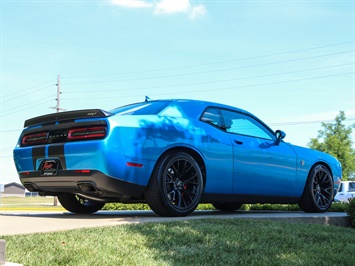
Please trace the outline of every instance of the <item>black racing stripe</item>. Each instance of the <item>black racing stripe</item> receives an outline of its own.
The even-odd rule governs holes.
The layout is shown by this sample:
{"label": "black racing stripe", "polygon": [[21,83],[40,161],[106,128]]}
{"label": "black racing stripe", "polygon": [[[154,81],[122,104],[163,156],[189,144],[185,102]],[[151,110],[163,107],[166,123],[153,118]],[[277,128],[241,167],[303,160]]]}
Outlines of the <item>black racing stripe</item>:
{"label": "black racing stripe", "polygon": [[58,157],[61,163],[63,169],[66,170],[66,163],[64,153],[64,144],[59,144],[61,145],[50,145],[48,148],[48,156],[51,157]]}
{"label": "black racing stripe", "polygon": [[37,159],[41,158],[45,158],[45,146],[40,146],[42,147],[33,147],[32,150],[32,154],[33,168],[36,172],[37,171],[36,166]]}

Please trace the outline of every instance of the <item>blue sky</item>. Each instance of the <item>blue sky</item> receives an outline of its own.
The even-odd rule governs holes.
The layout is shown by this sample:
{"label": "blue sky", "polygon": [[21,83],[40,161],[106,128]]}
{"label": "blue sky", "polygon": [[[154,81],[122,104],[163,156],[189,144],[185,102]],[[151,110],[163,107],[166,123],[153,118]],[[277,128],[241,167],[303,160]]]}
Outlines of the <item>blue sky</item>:
{"label": "blue sky", "polygon": [[355,121],[355,41],[355,1],[226,1],[158,0],[154,1],[126,0],[62,1],[1,0],[1,37],[0,183],[19,182],[12,158],[12,151],[26,119],[56,111],[50,107],[55,107],[57,75],[61,77],[61,107],[67,110],[98,108],[109,110],[121,105],[144,100],[146,94],[153,99],[176,98],[189,98],[220,102],[245,109],[253,113],[270,125],[274,130],[281,129],[287,133],[286,141],[305,147],[311,137],[316,137],[322,121],[332,121],[341,109],[345,111],[349,124]]}

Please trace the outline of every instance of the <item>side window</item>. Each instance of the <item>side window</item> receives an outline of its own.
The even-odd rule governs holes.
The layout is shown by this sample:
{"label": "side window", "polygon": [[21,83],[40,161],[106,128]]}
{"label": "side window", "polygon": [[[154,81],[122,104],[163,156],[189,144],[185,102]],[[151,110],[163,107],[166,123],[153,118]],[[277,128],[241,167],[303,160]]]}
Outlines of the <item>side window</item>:
{"label": "side window", "polygon": [[350,182],[349,185],[349,191],[351,192],[355,191],[355,182]]}
{"label": "side window", "polygon": [[263,125],[253,118],[243,114],[236,112],[222,109],[221,112],[224,120],[226,131],[230,133],[238,134],[243,135],[270,140],[274,140],[274,136],[272,132],[271,132]]}
{"label": "side window", "polygon": [[200,120],[213,125],[220,128],[222,127],[222,121],[219,109],[212,107],[210,107],[205,110],[200,119]]}

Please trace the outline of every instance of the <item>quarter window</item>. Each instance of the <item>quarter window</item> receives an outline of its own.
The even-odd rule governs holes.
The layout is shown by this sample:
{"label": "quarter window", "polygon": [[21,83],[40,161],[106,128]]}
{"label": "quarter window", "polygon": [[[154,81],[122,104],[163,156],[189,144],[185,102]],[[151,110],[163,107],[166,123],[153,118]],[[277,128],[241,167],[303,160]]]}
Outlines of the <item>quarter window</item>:
{"label": "quarter window", "polygon": [[273,140],[274,136],[272,132],[267,128],[255,119],[249,116],[240,113],[222,109],[221,111],[224,122],[224,127],[227,132],[236,134],[243,135],[260,138],[264,139]]}
{"label": "quarter window", "polygon": [[203,121],[210,124],[220,128],[222,127],[222,121],[220,111],[219,109],[211,107],[207,108],[201,117],[201,121]]}

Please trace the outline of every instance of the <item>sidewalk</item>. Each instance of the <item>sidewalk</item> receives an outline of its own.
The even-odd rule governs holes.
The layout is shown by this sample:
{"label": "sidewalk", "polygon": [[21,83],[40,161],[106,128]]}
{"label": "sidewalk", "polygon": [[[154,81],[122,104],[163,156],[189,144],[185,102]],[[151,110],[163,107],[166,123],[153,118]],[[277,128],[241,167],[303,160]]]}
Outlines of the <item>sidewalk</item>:
{"label": "sidewalk", "polygon": [[8,211],[0,211],[0,237],[4,235],[12,235],[51,232],[83,228],[109,226],[114,226],[123,224],[149,222],[158,222],[180,220],[186,220],[212,218],[246,219],[274,220],[292,222],[318,224],[341,226],[350,226],[350,222],[346,213],[342,213],[330,212],[318,214],[314,213],[274,211],[239,211],[232,213],[225,213],[218,211],[195,211],[192,215],[185,217],[160,217],[151,211],[100,211],[94,214],[88,215],[77,215],[67,212],[50,212]]}

